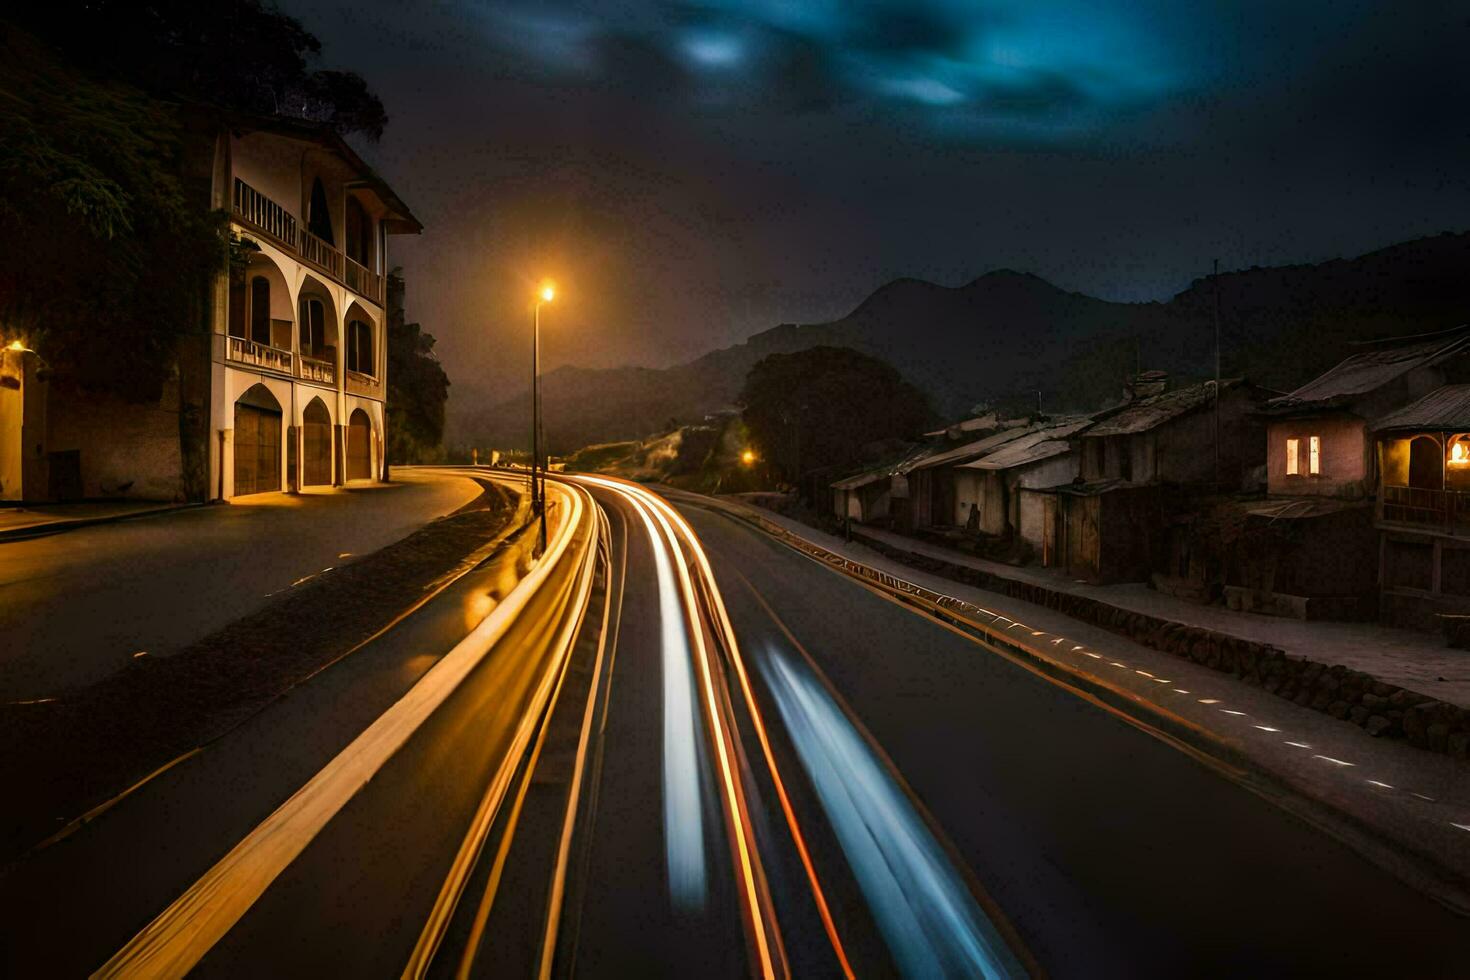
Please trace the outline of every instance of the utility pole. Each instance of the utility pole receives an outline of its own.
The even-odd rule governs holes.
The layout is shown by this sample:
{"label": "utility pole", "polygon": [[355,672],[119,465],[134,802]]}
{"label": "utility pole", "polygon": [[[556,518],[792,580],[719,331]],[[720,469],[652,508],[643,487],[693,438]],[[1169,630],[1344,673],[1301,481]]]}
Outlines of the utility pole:
{"label": "utility pole", "polygon": [[1214,418],[1216,488],[1218,492],[1222,484],[1221,473],[1221,436],[1220,413],[1221,379],[1221,344],[1218,257],[1213,261],[1214,323],[1215,363]]}

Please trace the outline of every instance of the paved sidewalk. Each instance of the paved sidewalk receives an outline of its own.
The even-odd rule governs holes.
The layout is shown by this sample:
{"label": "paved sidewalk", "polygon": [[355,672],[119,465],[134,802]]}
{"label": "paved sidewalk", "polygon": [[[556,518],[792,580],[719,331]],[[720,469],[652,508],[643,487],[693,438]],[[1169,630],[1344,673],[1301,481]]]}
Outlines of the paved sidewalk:
{"label": "paved sidewalk", "polygon": [[1281,784],[1277,786],[1254,784],[1253,788],[1313,822],[1324,824],[1370,858],[1470,913],[1470,761],[1424,751],[1399,740],[1375,739],[1360,729],[1218,672],[1044,607],[974,587],[903,564],[857,542],[850,542],[764,509],[704,498],[716,507],[759,517],[827,550],[929,590],[951,596],[1007,618],[1007,638],[1042,658],[1193,726]]}
{"label": "paved sidewalk", "polygon": [[402,539],[426,523],[457,509],[480,495],[480,485],[460,474],[395,469],[391,485],[356,485],[320,494],[265,493],[236,499],[231,505],[188,508],[163,519],[125,520],[0,545],[0,701],[52,698],[68,687],[94,682],[119,669],[138,653],[164,657],[263,606],[268,599],[356,558]]}
{"label": "paved sidewalk", "polygon": [[89,501],[83,502],[56,504],[43,504],[0,508],[0,542],[26,538],[103,523],[169,512],[195,506],[191,504],[173,504],[154,501]]}

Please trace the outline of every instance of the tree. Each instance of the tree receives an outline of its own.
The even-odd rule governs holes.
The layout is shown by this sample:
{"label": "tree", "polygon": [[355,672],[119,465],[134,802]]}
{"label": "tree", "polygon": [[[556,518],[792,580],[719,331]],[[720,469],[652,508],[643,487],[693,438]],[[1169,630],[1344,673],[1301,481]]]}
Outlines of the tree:
{"label": "tree", "polygon": [[934,417],[926,396],[902,378],[895,368],[881,360],[848,348],[820,346],[793,353],[769,355],[751,368],[742,391],[743,418],[756,453],[786,481],[802,484],[802,476],[859,462],[864,446],[888,440],[912,438],[921,433]]}
{"label": "tree", "polygon": [[184,130],[173,108],[119,82],[98,82],[65,65],[31,36],[0,22],[0,242],[0,332],[3,340],[22,339],[76,384],[136,401],[156,401],[171,370],[179,334],[203,331],[208,288],[226,260],[222,215],[210,214],[183,181]]}
{"label": "tree", "polygon": [[359,133],[373,140],[380,138],[388,119],[381,102],[356,73],[312,68],[309,63],[321,54],[321,42],[296,20],[262,0],[48,0],[44,3],[18,4],[6,16],[62,51],[74,64],[85,65],[95,76],[125,81],[161,98],[179,98],[256,114],[290,116],[328,123],[342,133]]}
{"label": "tree", "polygon": [[428,461],[436,456],[442,441],[449,381],[433,352],[436,338],[424,332],[419,323],[405,323],[405,283],[400,269],[394,269],[387,279],[388,334],[387,341],[388,374],[387,385],[387,455],[391,463],[411,463]]}

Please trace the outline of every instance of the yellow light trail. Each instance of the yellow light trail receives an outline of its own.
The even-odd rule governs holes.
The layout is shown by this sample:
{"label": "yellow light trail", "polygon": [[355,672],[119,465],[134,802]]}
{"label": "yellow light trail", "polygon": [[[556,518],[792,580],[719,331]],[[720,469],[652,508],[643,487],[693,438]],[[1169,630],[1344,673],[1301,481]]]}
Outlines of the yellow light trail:
{"label": "yellow light trail", "polygon": [[691,526],[676,510],[661,499],[657,502],[681,528],[708,587],[708,594],[734,667],[785,818],[809,881],[824,928],[845,976],[851,980],[855,975],[838,932],[806,843],[775,760],[762,714],[755,699],[731,621],[716,583],[711,565]]}
{"label": "yellow light trail", "polygon": [[[563,521],[558,524],[547,552],[504,601],[397,701],[322,769],[96,971],[93,978],[151,977],[184,977],[245,914],[271,884],[449,696],[509,630],[521,612],[572,548],[585,510],[582,496],[563,487],[556,491],[564,498]],[[585,553],[574,553],[572,560],[586,560]]]}
{"label": "yellow light trail", "polygon": [[639,486],[585,475],[576,479],[615,491],[632,505],[644,523],[656,547],[665,548],[674,561],[686,615],[686,624],[699,671],[700,685],[715,743],[720,779],[727,812],[732,825],[743,901],[761,975],[767,978],[777,977],[779,956],[779,975],[788,975],[775,916],[763,884],[764,878],[747,807],[732,763],[733,744],[722,720],[703,629],[696,613],[700,607],[679,537],[663,511],[667,506],[660,498]]}

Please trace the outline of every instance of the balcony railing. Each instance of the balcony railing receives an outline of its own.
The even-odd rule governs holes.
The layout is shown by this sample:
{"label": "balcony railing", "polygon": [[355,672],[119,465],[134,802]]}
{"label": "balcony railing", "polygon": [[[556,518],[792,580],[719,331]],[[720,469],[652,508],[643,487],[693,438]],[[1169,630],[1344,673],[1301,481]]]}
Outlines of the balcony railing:
{"label": "balcony railing", "polygon": [[376,398],[382,398],[382,384],[378,379],[368,374],[359,371],[348,369],[346,373],[346,389],[350,392]]}
{"label": "balcony railing", "polygon": [[300,369],[299,377],[304,380],[328,384],[333,384],[335,380],[335,364],[331,361],[301,355],[299,359]]}
{"label": "balcony railing", "polygon": [[288,374],[292,374],[293,352],[261,344],[241,337],[229,336],[227,349],[229,359]]}
{"label": "balcony railing", "polygon": [[233,204],[235,214],[243,220],[255,226],[289,247],[294,247],[297,239],[296,219],[282,207],[241,180],[235,178]]}
{"label": "balcony railing", "polygon": [[234,178],[233,211],[239,220],[254,227],[335,280],[380,305],[384,304],[384,277],[364,267],[324,240],[297,224],[295,217],[274,201],[257,191],[239,178]]}
{"label": "balcony railing", "polygon": [[382,276],[366,268],[350,257],[345,257],[345,284],[351,289],[363,295],[381,302],[383,284]]}
{"label": "balcony railing", "polygon": [[1470,535],[1470,491],[1443,490],[1390,485],[1383,485],[1380,505],[1380,519],[1386,522],[1411,525],[1454,535]]}
{"label": "balcony railing", "polygon": [[344,284],[343,265],[344,255],[322,239],[303,228],[298,230],[298,251],[301,257]]}

